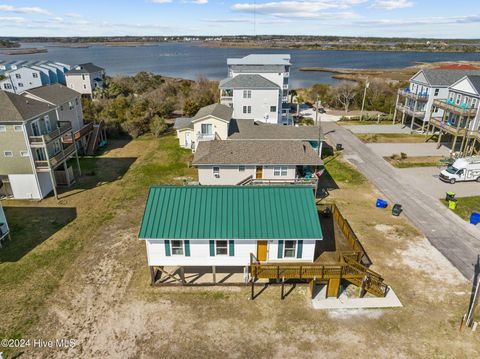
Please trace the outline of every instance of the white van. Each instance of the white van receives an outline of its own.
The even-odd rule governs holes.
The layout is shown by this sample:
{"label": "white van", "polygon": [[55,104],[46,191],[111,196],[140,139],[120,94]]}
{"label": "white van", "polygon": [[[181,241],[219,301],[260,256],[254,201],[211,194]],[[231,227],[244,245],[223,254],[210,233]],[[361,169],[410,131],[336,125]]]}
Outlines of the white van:
{"label": "white van", "polygon": [[475,181],[480,182],[480,156],[475,156],[471,157],[467,157],[458,159],[451,165],[440,173],[439,178],[443,181],[453,184],[458,181]]}

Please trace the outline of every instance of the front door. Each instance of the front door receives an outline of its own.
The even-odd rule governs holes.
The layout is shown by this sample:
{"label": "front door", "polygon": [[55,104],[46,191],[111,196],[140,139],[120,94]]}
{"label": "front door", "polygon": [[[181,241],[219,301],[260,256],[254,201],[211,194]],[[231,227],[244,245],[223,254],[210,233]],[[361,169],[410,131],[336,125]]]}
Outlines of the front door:
{"label": "front door", "polygon": [[191,136],[190,132],[187,132],[185,135],[185,147],[187,148],[191,148]]}
{"label": "front door", "polygon": [[256,169],[256,179],[262,179],[263,177],[263,166],[257,166]]}
{"label": "front door", "polygon": [[266,261],[267,259],[267,241],[258,241],[257,244],[257,259],[260,261]]}

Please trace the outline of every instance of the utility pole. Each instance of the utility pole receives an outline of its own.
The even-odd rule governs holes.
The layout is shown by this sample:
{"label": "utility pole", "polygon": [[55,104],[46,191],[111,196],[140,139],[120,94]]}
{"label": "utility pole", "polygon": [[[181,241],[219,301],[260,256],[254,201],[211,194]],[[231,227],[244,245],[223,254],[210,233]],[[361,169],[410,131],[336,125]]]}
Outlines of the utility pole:
{"label": "utility pole", "polygon": [[315,110],[316,110],[315,121],[315,125],[318,125],[318,118],[319,112],[318,114],[319,108],[319,95],[317,95],[316,100],[315,107],[316,105]]}
{"label": "utility pole", "polygon": [[362,106],[361,110],[360,121],[363,121],[363,116],[364,108],[366,97],[367,89],[369,88],[369,84],[368,77],[367,77],[365,85],[364,93],[363,95]]}

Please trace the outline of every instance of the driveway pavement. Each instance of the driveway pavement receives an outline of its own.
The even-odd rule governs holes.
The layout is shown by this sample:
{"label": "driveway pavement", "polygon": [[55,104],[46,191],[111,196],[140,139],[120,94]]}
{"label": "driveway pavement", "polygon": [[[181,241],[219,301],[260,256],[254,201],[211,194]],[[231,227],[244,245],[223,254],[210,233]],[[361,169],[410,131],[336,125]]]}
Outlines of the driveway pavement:
{"label": "driveway pavement", "polygon": [[440,170],[444,168],[428,167],[418,167],[414,168],[402,169],[394,168],[395,172],[408,183],[413,183],[423,192],[435,198],[444,198],[447,191],[452,191],[456,193],[457,197],[472,196],[480,196],[480,183],[474,181],[468,182],[458,182],[452,185],[441,181],[438,177]]}
{"label": "driveway pavement", "polygon": [[344,148],[344,157],[355,166],[392,202],[401,203],[404,209],[404,213],[410,220],[447,259],[469,280],[473,278],[475,264],[480,253],[480,229],[464,221],[445,207],[438,199],[424,192],[418,188],[416,180],[405,176],[399,176],[396,170],[351,133],[337,124],[331,123],[325,123],[323,130],[333,144],[342,143]]}
{"label": "driveway pavement", "polygon": [[375,125],[372,124],[368,125],[343,125],[343,127],[354,133],[363,134],[371,133],[390,134],[411,134],[411,129],[400,124],[390,125]]}
{"label": "driveway pavement", "polygon": [[365,145],[372,150],[376,154],[382,157],[390,156],[393,154],[400,154],[401,152],[406,153],[409,157],[420,156],[448,156],[450,151],[449,147],[442,146],[438,150],[436,143],[432,143],[370,143]]}

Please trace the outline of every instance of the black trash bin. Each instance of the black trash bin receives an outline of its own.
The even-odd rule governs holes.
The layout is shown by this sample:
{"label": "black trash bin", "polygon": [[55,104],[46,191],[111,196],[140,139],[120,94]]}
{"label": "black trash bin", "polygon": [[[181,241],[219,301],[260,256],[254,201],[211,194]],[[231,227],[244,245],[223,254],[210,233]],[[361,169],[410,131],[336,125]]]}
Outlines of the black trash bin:
{"label": "black trash bin", "polygon": [[343,145],[341,144],[336,144],[336,150],[339,151],[343,150]]}
{"label": "black trash bin", "polygon": [[401,204],[394,204],[392,208],[392,215],[394,216],[398,216],[400,215],[402,211],[402,207]]}

